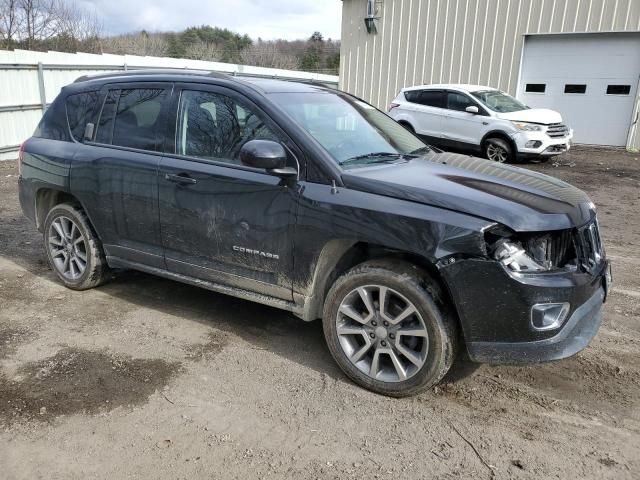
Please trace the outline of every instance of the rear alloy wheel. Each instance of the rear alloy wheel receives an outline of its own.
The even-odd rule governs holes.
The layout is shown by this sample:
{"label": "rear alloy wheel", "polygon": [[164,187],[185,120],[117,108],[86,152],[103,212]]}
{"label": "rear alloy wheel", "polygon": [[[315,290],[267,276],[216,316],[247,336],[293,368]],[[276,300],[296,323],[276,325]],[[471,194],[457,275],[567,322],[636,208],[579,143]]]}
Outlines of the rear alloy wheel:
{"label": "rear alloy wheel", "polygon": [[68,204],[59,204],[51,209],[46,218],[43,232],[45,248],[50,266],[65,286],[77,290],[83,290],[95,287],[106,281],[110,276],[104,253],[99,239],[90,226],[88,218],[84,212],[79,206]]}
{"label": "rear alloy wheel", "polygon": [[87,266],[87,246],[86,241],[75,222],[70,218],[61,214],[55,218],[50,224],[49,229],[48,248],[55,268],[59,274],[69,281],[75,281],[83,275]]}
{"label": "rear alloy wheel", "polygon": [[485,155],[487,159],[501,163],[510,162],[513,160],[513,151],[508,142],[500,138],[489,138],[485,144]]}
{"label": "rear alloy wheel", "polygon": [[358,384],[377,393],[399,397],[413,394],[430,387],[438,382],[450,368],[455,356],[456,344],[456,332],[455,323],[443,305],[437,304],[430,292],[438,291],[438,287],[420,270],[405,262],[393,260],[377,260],[367,262],[355,267],[337,280],[327,295],[323,319],[325,337],[333,357],[345,373]]}

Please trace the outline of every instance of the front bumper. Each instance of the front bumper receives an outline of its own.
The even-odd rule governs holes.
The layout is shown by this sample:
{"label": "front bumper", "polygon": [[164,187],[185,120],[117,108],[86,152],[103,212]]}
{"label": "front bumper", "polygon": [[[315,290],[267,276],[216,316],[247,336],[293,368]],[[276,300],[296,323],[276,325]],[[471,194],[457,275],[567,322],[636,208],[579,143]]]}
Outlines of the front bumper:
{"label": "front bumper", "polygon": [[471,342],[467,344],[469,355],[473,361],[481,363],[508,364],[521,364],[536,363],[557,360],[569,357],[586,348],[598,332],[602,319],[602,308],[604,297],[604,289],[600,288],[589,300],[575,310],[557,334],[553,337],[541,340],[526,342]]}
{"label": "front bumper", "polygon": [[[538,274],[520,274],[508,271],[501,265],[490,260],[468,259],[443,267],[442,272],[456,305],[469,355],[473,361],[484,363],[505,364],[535,363],[562,359],[573,355],[586,347],[597,333],[602,320],[602,305],[606,298],[608,286],[607,277],[610,268],[607,261],[603,261],[595,274],[570,272]],[[538,303],[566,302],[570,304],[570,310],[566,320],[555,330],[544,331],[536,330],[531,323],[531,308]]]}
{"label": "front bumper", "polygon": [[[571,128],[567,136],[555,138],[549,137],[546,132],[518,132],[511,136],[517,148],[517,155],[519,159],[525,159],[546,158],[561,154],[569,150],[571,147],[573,136],[573,131]],[[532,141],[538,146],[531,147]]]}

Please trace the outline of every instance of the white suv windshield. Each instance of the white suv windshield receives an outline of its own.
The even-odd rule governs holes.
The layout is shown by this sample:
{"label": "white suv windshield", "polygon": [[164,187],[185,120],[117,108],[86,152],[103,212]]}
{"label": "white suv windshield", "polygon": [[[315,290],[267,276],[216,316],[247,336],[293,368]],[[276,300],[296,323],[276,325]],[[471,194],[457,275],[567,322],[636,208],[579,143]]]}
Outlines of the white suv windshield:
{"label": "white suv windshield", "polygon": [[471,92],[471,95],[476,98],[488,108],[496,112],[503,113],[507,113],[529,109],[530,108],[516,99],[502,92],[495,90],[488,90],[486,91],[479,91]]}
{"label": "white suv windshield", "polygon": [[315,92],[313,93],[275,93],[270,95],[271,99],[282,108],[324,148],[338,164],[353,166],[395,160],[406,155],[423,153],[428,147],[415,136],[385,114],[373,107],[348,95],[329,92]]}

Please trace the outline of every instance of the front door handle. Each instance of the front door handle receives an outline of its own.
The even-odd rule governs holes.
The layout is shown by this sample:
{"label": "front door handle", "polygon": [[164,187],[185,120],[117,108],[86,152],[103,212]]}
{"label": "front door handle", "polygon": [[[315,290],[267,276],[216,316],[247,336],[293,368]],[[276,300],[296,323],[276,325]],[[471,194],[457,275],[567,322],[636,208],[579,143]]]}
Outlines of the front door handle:
{"label": "front door handle", "polygon": [[165,179],[168,181],[186,185],[193,184],[197,184],[197,179],[190,177],[187,173],[173,174],[169,174],[165,174]]}

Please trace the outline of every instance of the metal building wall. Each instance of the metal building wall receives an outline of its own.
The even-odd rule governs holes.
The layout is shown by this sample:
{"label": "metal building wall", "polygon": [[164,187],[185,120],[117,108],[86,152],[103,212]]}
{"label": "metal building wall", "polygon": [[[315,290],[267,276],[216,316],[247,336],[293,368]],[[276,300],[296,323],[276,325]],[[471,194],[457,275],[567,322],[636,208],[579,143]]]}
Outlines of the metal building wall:
{"label": "metal building wall", "polygon": [[625,31],[640,31],[640,0],[377,0],[378,34],[368,34],[364,24],[367,0],[343,0],[340,88],[357,95],[384,110],[402,87],[430,83],[468,83],[493,86],[515,95],[523,43],[525,34],[544,33]]}
{"label": "metal building wall", "polygon": [[146,68],[166,68],[207,70],[231,74],[290,79],[311,80],[337,87],[338,77],[319,74],[195,60],[106,54],[100,55],[80,53],[74,54],[56,52],[10,51],[0,51],[0,160],[16,158],[19,145],[32,134],[41,117],[46,106],[53,101],[63,87],[82,75],[129,69]]}

